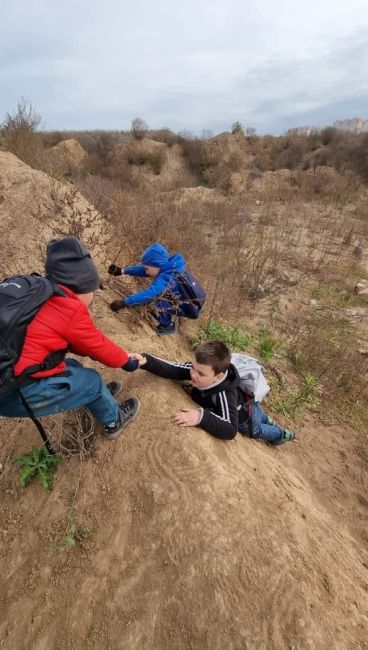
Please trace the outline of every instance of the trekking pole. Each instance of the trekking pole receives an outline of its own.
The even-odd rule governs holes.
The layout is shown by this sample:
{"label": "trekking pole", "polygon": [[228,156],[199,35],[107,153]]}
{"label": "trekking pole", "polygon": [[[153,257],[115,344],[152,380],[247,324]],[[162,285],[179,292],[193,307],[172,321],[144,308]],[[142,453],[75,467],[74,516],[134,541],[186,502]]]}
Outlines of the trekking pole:
{"label": "trekking pole", "polygon": [[51,445],[46,432],[43,426],[39,420],[35,416],[31,408],[26,400],[22,394],[21,390],[18,390],[17,392],[29,417],[33,422],[37,428],[41,436],[47,450],[50,455],[55,455],[55,452]]}

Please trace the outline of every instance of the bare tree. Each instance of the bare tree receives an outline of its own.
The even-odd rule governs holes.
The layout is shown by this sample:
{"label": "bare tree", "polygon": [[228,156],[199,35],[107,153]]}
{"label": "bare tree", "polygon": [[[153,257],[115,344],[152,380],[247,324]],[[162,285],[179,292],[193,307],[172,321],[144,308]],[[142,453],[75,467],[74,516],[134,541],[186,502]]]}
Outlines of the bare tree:
{"label": "bare tree", "polygon": [[134,118],[131,123],[131,130],[132,134],[135,139],[139,140],[143,139],[146,135],[148,128],[149,128],[147,124],[143,119],[139,118]]}

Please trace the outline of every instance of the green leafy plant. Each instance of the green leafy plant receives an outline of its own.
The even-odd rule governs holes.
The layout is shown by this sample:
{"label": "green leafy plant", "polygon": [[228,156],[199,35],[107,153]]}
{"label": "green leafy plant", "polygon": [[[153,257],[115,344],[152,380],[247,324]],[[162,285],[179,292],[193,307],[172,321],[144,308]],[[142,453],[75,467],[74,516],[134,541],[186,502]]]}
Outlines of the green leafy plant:
{"label": "green leafy plant", "polygon": [[260,355],[261,359],[265,361],[269,361],[273,357],[274,353],[280,345],[279,341],[270,337],[266,337],[260,341],[258,350]]}
{"label": "green leafy plant", "polygon": [[263,325],[259,328],[258,333],[259,339],[258,352],[261,359],[265,361],[269,361],[273,357],[274,353],[280,346],[280,341],[272,337],[267,326]]}
{"label": "green leafy plant", "polygon": [[72,511],[67,516],[68,521],[68,525],[67,530],[64,536],[55,544],[55,548],[58,549],[68,546],[74,546],[83,542],[92,532],[92,528],[87,527],[83,527],[77,522],[76,517],[76,513]]}
{"label": "green leafy plant", "polygon": [[317,377],[311,373],[305,372],[303,375],[303,385],[299,388],[296,387],[284,382],[279,386],[286,395],[282,397],[276,397],[271,400],[271,406],[272,410],[281,413],[285,416],[295,418],[304,408],[316,406],[318,404],[321,390]]}
{"label": "green leafy plant", "polygon": [[63,460],[61,455],[52,455],[44,448],[38,448],[34,446],[29,454],[22,454],[13,460],[13,466],[21,468],[19,476],[21,486],[24,487],[28,485],[33,478],[39,476],[42,486],[47,490],[51,491],[53,488],[53,474],[57,465]]}
{"label": "green leafy plant", "polygon": [[236,349],[245,350],[249,345],[250,339],[244,332],[241,327],[237,326],[226,325],[216,321],[211,321],[199,330],[198,335],[192,342],[194,350],[201,342],[211,339],[220,339],[232,349]]}

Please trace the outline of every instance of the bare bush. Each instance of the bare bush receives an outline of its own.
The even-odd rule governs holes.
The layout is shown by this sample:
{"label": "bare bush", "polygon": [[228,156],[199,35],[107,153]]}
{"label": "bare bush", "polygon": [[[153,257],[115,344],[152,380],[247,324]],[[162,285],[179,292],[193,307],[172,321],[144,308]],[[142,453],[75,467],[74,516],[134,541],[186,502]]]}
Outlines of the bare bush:
{"label": "bare bush", "polygon": [[135,118],[132,120],[131,127],[131,132],[134,138],[138,140],[142,140],[145,137],[149,127],[148,126],[147,124],[143,119],[139,118]]}
{"label": "bare bush", "polygon": [[151,167],[154,173],[158,175],[161,171],[163,167],[167,160],[167,153],[165,149],[161,147],[153,150],[149,149],[129,149],[126,154],[126,159],[129,164],[133,165],[142,166],[147,164]]}
{"label": "bare bush", "polygon": [[171,147],[178,142],[178,136],[172,131],[166,127],[159,130],[150,132],[150,138],[155,141],[165,144],[169,147]]}
{"label": "bare bush", "polygon": [[238,134],[244,134],[244,129],[242,125],[239,121],[235,121],[232,125],[231,130],[231,132],[233,135]]}
{"label": "bare bush", "polygon": [[31,166],[38,167],[41,165],[44,148],[43,147],[42,139],[38,132],[38,129],[41,123],[41,116],[28,99],[22,98],[18,103],[14,113],[7,113],[4,120],[0,126],[0,134],[1,144],[5,150],[9,151]]}

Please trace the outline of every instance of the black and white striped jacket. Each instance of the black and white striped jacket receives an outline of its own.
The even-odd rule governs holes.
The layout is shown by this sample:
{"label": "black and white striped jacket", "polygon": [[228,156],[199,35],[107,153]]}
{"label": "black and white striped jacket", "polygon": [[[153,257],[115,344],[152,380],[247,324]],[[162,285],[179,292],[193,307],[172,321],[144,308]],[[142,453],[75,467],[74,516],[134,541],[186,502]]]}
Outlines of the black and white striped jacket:
{"label": "black and white striped jacket", "polygon": [[[237,433],[239,424],[247,419],[247,413],[242,407],[244,403],[244,396],[239,387],[239,376],[235,367],[231,364],[223,381],[215,386],[206,390],[191,387],[190,394],[192,398],[201,408],[201,415],[197,426],[218,438],[227,439],[233,439]],[[181,381],[190,380],[190,374],[191,362],[185,363],[174,363],[151,355],[147,353],[142,353],[148,361],[141,368],[161,377]]]}

